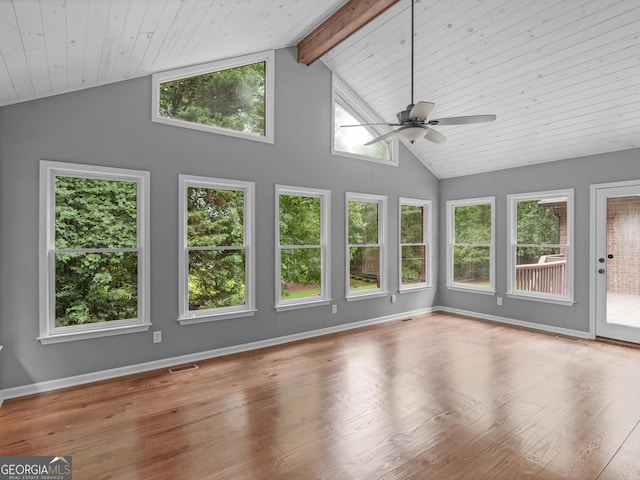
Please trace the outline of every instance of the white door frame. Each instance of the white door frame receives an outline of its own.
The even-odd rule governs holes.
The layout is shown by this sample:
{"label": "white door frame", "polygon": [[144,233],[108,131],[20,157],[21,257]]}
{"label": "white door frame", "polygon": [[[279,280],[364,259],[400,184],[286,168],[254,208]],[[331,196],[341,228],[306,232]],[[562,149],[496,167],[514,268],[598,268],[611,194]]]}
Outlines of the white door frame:
{"label": "white door frame", "polygon": [[590,303],[589,310],[590,314],[589,335],[589,339],[595,339],[596,335],[596,321],[598,304],[597,303],[597,279],[598,273],[597,248],[597,190],[604,189],[634,186],[640,185],[640,179],[637,180],[625,181],[597,184],[590,185],[590,256],[589,264],[590,277]]}

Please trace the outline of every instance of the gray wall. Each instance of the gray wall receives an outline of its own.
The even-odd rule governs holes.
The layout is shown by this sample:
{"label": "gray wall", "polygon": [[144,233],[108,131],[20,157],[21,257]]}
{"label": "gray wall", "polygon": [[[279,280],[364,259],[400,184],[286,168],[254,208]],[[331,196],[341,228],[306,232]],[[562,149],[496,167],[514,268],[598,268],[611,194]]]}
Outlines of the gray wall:
{"label": "gray wall", "polygon": [[[490,196],[496,195],[496,296],[503,296],[503,306],[497,306],[496,297],[449,290],[444,287],[446,273],[444,250],[440,251],[439,262],[441,275],[439,280],[438,305],[523,321],[585,332],[589,331],[589,274],[590,184],[640,179],[640,149],[585,157],[476,175],[440,180],[440,220],[439,237],[441,246],[446,245],[446,200]],[[570,307],[532,301],[506,298],[505,294],[507,287],[507,256],[508,248],[506,195],[512,194],[570,188],[575,188],[575,229],[574,233],[575,255],[575,304]]]}
{"label": "gray wall", "polygon": [[[400,168],[330,155],[331,95],[331,74],[320,61],[310,67],[298,65],[292,48],[276,52],[275,144],[271,145],[174,127],[151,122],[151,77],[142,78],[0,108],[0,335],[0,389],[18,386],[224,347],[434,306],[435,290],[399,295],[397,303],[391,305],[389,297],[345,303],[344,192],[349,191],[388,195],[390,292],[395,293],[398,287],[397,270],[398,196],[432,199],[437,223],[439,181],[401,145]],[[38,184],[40,159],[147,170],[151,172],[151,306],[152,330],[163,330],[163,343],[153,345],[151,332],[42,346],[38,341]],[[256,181],[257,313],[254,317],[186,326],[178,326],[177,261],[178,173]],[[274,187],[276,183],[332,190],[332,295],[338,306],[338,315],[331,315],[329,306],[276,313],[274,305]]]}

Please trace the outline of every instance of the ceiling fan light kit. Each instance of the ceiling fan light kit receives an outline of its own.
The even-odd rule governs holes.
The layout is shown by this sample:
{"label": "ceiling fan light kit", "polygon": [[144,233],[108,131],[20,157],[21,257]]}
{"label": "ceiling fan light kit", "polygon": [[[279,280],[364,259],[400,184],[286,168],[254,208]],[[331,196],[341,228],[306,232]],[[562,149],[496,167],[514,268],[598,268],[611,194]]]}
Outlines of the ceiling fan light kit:
{"label": "ceiling fan light kit", "polygon": [[435,125],[457,125],[489,122],[496,120],[496,115],[477,115],[441,118],[428,120],[428,117],[435,107],[435,103],[422,101],[414,103],[414,25],[415,21],[414,8],[415,0],[411,0],[411,103],[403,110],[396,115],[397,123],[344,125],[340,127],[350,127],[370,125],[385,125],[399,128],[375,138],[364,145],[371,145],[395,135],[412,143],[423,138],[434,143],[443,143],[447,138],[439,132],[429,127]]}

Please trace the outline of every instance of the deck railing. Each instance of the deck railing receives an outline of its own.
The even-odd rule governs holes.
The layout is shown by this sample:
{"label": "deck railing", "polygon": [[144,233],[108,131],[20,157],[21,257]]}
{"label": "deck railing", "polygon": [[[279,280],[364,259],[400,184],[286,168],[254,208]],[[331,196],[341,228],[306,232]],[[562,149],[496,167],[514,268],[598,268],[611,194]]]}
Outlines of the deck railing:
{"label": "deck railing", "polygon": [[564,295],[566,294],[566,259],[561,259],[542,257],[538,264],[525,264],[516,266],[516,288],[519,290]]}

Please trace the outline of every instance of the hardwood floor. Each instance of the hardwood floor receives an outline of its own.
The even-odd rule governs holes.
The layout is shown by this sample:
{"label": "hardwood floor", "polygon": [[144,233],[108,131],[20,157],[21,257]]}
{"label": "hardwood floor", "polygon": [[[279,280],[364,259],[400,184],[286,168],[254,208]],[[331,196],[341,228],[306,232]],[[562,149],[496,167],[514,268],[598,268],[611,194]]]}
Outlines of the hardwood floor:
{"label": "hardwood floor", "polygon": [[640,479],[640,349],[566,338],[439,313],[199,363],[199,369],[173,374],[163,370],[7,401],[0,409],[0,455],[72,455],[75,479],[272,479],[277,480],[342,479],[473,479]]}

